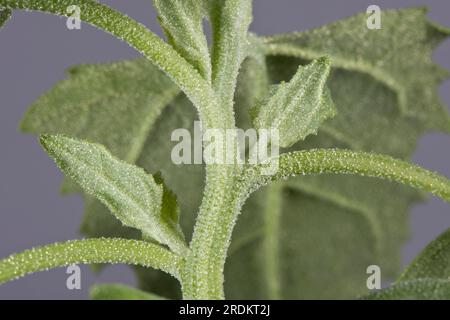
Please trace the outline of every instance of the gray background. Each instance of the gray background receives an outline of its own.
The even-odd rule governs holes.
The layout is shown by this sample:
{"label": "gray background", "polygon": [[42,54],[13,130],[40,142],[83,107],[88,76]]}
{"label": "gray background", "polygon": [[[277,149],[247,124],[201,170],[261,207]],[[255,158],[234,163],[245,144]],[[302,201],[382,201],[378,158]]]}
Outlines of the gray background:
{"label": "gray background", "polygon": [[[139,56],[135,51],[113,37],[85,24],[77,31],[66,30],[64,19],[40,13],[15,12],[13,18],[0,33],[0,257],[38,245],[82,237],[77,231],[83,214],[82,202],[79,196],[59,197],[58,192],[62,175],[38,145],[35,137],[18,133],[18,124],[27,107],[43,93],[65,77],[64,70],[71,65],[82,63],[99,63],[133,58]],[[430,18],[450,27],[450,2],[446,0],[427,1],[421,0],[416,1],[306,0],[255,0],[253,31],[263,35],[312,28],[364,11],[371,4],[378,4],[384,9],[427,4],[431,9]],[[65,285],[66,278],[65,269],[61,268],[33,275],[0,286],[0,298],[51,299],[82,299],[88,297],[88,288],[96,282],[120,282],[134,285],[135,279],[126,266],[111,266],[100,275],[95,275],[88,267],[82,266],[82,290],[68,291]],[[403,249],[403,260],[406,265],[430,241],[450,226],[449,205],[434,198],[429,203],[418,205],[413,209],[411,218],[412,240]],[[440,134],[429,134],[421,139],[414,162],[450,177],[450,137]],[[104,2],[144,23],[155,32],[161,34],[150,0],[109,0]],[[433,60],[450,70],[450,41],[446,41],[435,53]],[[446,81],[441,88],[440,93],[446,104],[450,106],[450,81]]]}

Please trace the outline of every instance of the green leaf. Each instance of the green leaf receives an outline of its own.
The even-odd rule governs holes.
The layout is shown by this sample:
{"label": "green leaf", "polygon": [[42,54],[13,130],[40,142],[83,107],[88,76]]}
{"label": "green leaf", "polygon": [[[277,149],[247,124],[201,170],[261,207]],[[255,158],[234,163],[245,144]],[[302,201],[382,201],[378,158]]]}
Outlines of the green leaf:
{"label": "green leaf", "polygon": [[406,269],[393,285],[385,289],[370,295],[364,298],[371,299],[450,299],[450,228],[435,240],[430,243]]}
{"label": "green leaf", "polygon": [[64,173],[69,176],[81,186],[85,192],[94,196],[106,205],[111,211],[124,225],[141,230],[144,237],[150,237],[163,244],[168,245],[174,252],[184,253],[186,249],[183,237],[179,230],[167,216],[163,216],[162,209],[163,187],[154,181],[152,176],[148,174],[142,169],[114,158],[103,146],[82,141],[58,135],[41,135],[40,141],[42,145]]}
{"label": "green leaf", "polygon": [[322,56],[327,55],[331,57],[335,67],[368,75],[385,86],[396,94],[399,111],[405,115],[417,119],[425,125],[427,129],[450,130],[450,119],[446,109],[436,94],[441,81],[449,74],[434,64],[430,58],[433,50],[439,43],[450,35],[450,30],[429,22],[426,16],[427,9],[421,8],[411,8],[411,9],[383,11],[382,30],[371,30],[366,27],[367,15],[363,13],[314,30],[265,38],[268,55],[282,55],[310,60]]}
{"label": "green leaf", "polygon": [[96,300],[165,300],[165,298],[136,289],[125,285],[117,284],[100,284],[102,285],[97,285],[91,288],[90,293],[91,299]]}
{"label": "green leaf", "polygon": [[[150,61],[167,74],[183,91],[196,107],[203,122],[206,127],[220,127],[222,120],[218,112],[218,102],[209,82],[200,75],[193,66],[180,56],[176,50],[140,23],[103,4],[93,0],[74,0],[69,4],[78,6],[83,13],[80,18],[84,21],[110,33],[125,41],[137,50]],[[34,10],[68,17],[66,0],[37,1],[32,0],[0,0],[0,8]]]}
{"label": "green leaf", "polygon": [[[412,204],[423,199],[422,194],[397,184],[365,177],[339,176],[304,176],[288,180],[280,193],[282,205],[280,214],[282,226],[279,233],[272,234],[278,229],[268,227],[266,221],[270,221],[264,200],[268,197],[265,189],[252,196],[246,205],[235,230],[226,267],[226,298],[353,298],[366,292],[367,266],[373,264],[381,265],[384,277],[396,277],[401,264],[400,251],[408,235],[409,218],[407,214]],[[288,42],[291,51],[278,50],[282,41],[271,44],[271,38],[266,39],[268,72],[273,84],[291,79],[300,65],[305,65],[311,60],[328,54],[333,62],[328,85],[337,110],[337,116],[323,123],[317,136],[310,136],[304,141],[295,145],[292,150],[335,147],[383,153],[409,160],[419,139],[430,127],[445,127],[442,123],[447,117],[441,104],[435,109],[439,100],[437,88],[446,72],[431,63],[431,52],[447,35],[446,29],[429,23],[422,9],[408,9],[383,13],[383,29],[367,35],[365,15],[349,18],[329,26],[306,32],[307,37],[300,33],[272,38],[278,39],[303,38],[301,46]],[[400,73],[396,76],[406,78],[398,82],[414,97],[408,107],[422,106],[416,117],[401,111],[397,90],[364,70],[348,68],[339,62],[339,50],[345,50],[347,59],[352,63],[355,52],[361,59],[372,54],[382,52],[384,62],[390,65],[397,63],[410,70],[403,72],[387,67]],[[267,272],[265,256],[278,256],[278,275]],[[311,55],[299,55],[302,49],[314,44],[326,46],[326,49]],[[277,236],[279,245],[277,252],[269,251],[266,243]],[[269,290],[274,277],[281,280],[279,295]],[[410,88],[419,78],[423,89]],[[397,43],[390,40],[392,34],[401,39]],[[347,21],[353,21],[353,27],[347,27]],[[348,42],[341,40],[347,35]]]}
{"label": "green leaf", "polygon": [[373,300],[446,300],[450,299],[450,283],[448,280],[436,279],[419,279],[415,280],[412,280],[401,282],[381,291],[373,293],[368,296],[364,297],[364,299]]}
{"label": "green leaf", "polygon": [[134,228],[125,226],[115,215],[112,215],[110,209],[96,198],[86,194],[83,197],[84,201],[84,215],[80,230],[83,234],[93,238],[104,237],[110,238],[113,237],[118,237],[132,239],[142,239],[142,233]]}
{"label": "green leaf", "polygon": [[5,9],[0,7],[0,28],[4,25],[11,16],[12,15],[12,11],[8,9]]}
{"label": "green leaf", "polygon": [[238,83],[235,94],[235,105],[236,125],[238,128],[245,129],[252,127],[252,123],[248,108],[256,106],[267,94],[269,86],[269,80],[265,54],[262,42],[255,34],[249,34],[249,40],[251,44],[248,56],[242,65],[238,78]]}
{"label": "green leaf", "polygon": [[[204,179],[202,166],[194,165],[174,165],[170,160],[171,150],[174,145],[170,141],[172,130],[179,128],[188,128],[192,134],[193,121],[199,117],[190,101],[184,96],[180,95],[170,102],[179,91],[172,82],[145,59],[106,64],[77,66],[70,69],[69,78],[58,84],[34,103],[25,115],[21,125],[23,131],[37,133],[60,133],[103,144],[117,157],[139,165],[152,173],[161,172],[168,187],[176,193],[182,214],[180,218],[185,234],[189,236],[192,229],[195,215],[200,203]],[[141,237],[136,229],[123,226],[119,220],[111,214],[107,207],[91,196],[85,195],[83,222],[81,226],[82,233],[90,237],[119,237],[137,239]],[[170,277],[150,269],[137,268],[141,287],[173,298],[179,298],[179,284]],[[76,184],[68,183],[67,178],[62,189],[67,192],[81,192]],[[192,185],[200,187],[192,189]]]}
{"label": "green leaf", "polygon": [[[264,256],[273,254],[267,251],[266,240],[276,238],[281,245],[278,249],[281,298],[354,298],[367,292],[366,284],[368,264],[379,264],[387,277],[395,277],[400,265],[400,249],[408,234],[408,211],[411,205],[422,198],[420,194],[396,184],[365,177],[341,176],[311,176],[288,180],[281,193],[281,211],[282,231],[266,237],[267,228],[266,188],[253,195],[246,205],[235,230],[226,267],[226,298],[272,297],[267,288],[271,280],[266,273]],[[360,71],[334,67],[334,56],[333,60],[332,71],[327,83],[338,112],[337,116],[323,124],[316,136],[310,136],[304,141],[294,146],[292,150],[335,147],[384,153],[403,159],[409,159],[419,138],[426,130],[422,117],[432,115],[432,108],[424,107],[422,116],[415,118],[407,116],[400,111],[397,92],[369,74]],[[170,134],[175,128],[187,128],[192,132],[193,121],[198,118],[192,104],[181,94],[166,107],[150,131],[136,163],[151,173],[161,171],[169,188],[176,193],[181,212],[180,223],[188,240],[200,201],[204,183],[204,171],[201,165],[174,165],[170,160],[171,149]],[[290,80],[300,65],[306,64],[312,59],[328,54],[324,53],[310,58],[267,56],[267,70],[260,60],[249,58],[244,64],[239,76],[240,80],[236,93],[235,110],[239,127],[250,128],[248,109],[265,95],[265,76],[269,75],[272,84]],[[426,20],[424,14],[410,16],[406,14],[395,14],[397,24],[402,27],[404,37],[410,39],[412,47],[437,45],[443,34]],[[89,232],[112,235],[116,233],[137,237],[136,233],[122,226],[99,202],[85,219],[84,224],[90,226]],[[178,284],[159,273],[146,269],[139,269],[140,287],[173,299],[180,297]],[[436,67],[424,69],[422,76],[432,80],[426,90],[417,90],[417,101],[426,100],[430,106],[439,98],[433,84],[440,81],[442,72]],[[64,133],[68,124],[77,124],[83,109],[77,106],[78,95],[70,100],[73,113],[70,123],[56,128],[58,117],[54,117],[53,123],[42,123]],[[405,59],[410,53],[395,47],[387,47],[384,54],[387,58],[407,63],[412,70],[418,62]],[[364,48],[375,48],[380,42],[373,43],[369,40],[362,42]],[[156,71],[144,67],[142,76],[153,77]],[[431,48],[423,52],[423,62],[430,62]],[[128,144],[118,139],[117,150],[127,150]],[[343,28],[320,38],[332,41],[332,33],[347,31]],[[425,33],[429,35],[416,43],[411,38]],[[392,27],[380,43],[389,42],[389,33],[398,30]],[[104,144],[100,135],[89,140]],[[95,79],[86,82],[86,89],[95,85]],[[137,84],[129,91],[135,94],[142,84]],[[130,126],[116,131],[128,135]],[[113,119],[116,108],[110,108],[108,115]],[[106,104],[100,93],[97,105]],[[81,138],[84,133],[80,131],[72,135]],[[105,125],[105,138],[109,134]]]}
{"label": "green leaf", "polygon": [[195,67],[204,78],[210,81],[212,72],[208,44],[203,29],[203,18],[205,14],[204,1],[200,0],[153,0],[154,5],[158,11],[160,23],[170,43],[183,57]]}
{"label": "green leaf", "polygon": [[423,278],[427,278],[446,279],[448,282],[450,278],[450,228],[429,244],[407,268],[402,274],[397,281],[400,282]]}
{"label": "green leaf", "polygon": [[166,105],[179,93],[179,89],[150,63],[142,58],[137,60],[98,65],[83,65],[71,68],[69,72],[69,78],[59,83],[35,102],[26,113],[21,124],[22,131],[36,133],[59,133],[93,141],[103,144],[117,157],[131,163],[136,161],[155,122]]}
{"label": "green leaf", "polygon": [[153,177],[158,185],[159,184],[162,188],[163,192],[162,198],[161,217],[165,224],[169,225],[172,229],[177,230],[178,234],[184,237],[184,235],[179,224],[180,210],[177,202],[177,198],[175,194],[170,190],[164,182],[161,174],[158,174]]}
{"label": "green leaf", "polygon": [[330,61],[326,58],[320,58],[305,67],[300,66],[291,81],[287,83],[282,83],[277,86],[272,88],[267,98],[258,106],[253,111],[256,115],[253,123],[255,128],[260,129],[266,129],[273,128],[278,130],[280,139],[279,144],[283,147],[288,147],[311,134],[317,134],[318,129],[324,120],[335,115],[334,105],[331,100],[330,94],[326,87],[326,82],[330,69]]}

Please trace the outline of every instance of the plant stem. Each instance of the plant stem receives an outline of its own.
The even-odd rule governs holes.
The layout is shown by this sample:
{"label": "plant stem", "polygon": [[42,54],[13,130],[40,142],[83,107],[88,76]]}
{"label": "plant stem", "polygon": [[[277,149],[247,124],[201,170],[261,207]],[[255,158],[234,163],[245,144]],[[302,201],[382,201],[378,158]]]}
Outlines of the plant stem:
{"label": "plant stem", "polygon": [[334,149],[313,149],[315,150],[302,151],[284,154],[278,157],[279,164],[279,168],[276,174],[272,176],[262,176],[259,171],[263,168],[258,166],[251,168],[247,171],[247,179],[256,179],[251,190],[253,191],[271,182],[296,176],[304,175],[327,174],[348,174],[385,179],[401,183],[433,194],[450,203],[450,180],[436,173],[429,171],[410,163],[387,156],[371,153]]}
{"label": "plant stem", "polygon": [[265,221],[265,228],[263,244],[264,245],[266,254],[265,259],[265,273],[267,284],[268,298],[273,300],[280,299],[281,290],[280,271],[279,262],[280,258],[279,253],[279,247],[280,225],[282,202],[281,197],[283,188],[281,183],[274,183],[267,187],[266,194],[266,203],[264,215]]}
{"label": "plant stem", "polygon": [[[204,195],[195,226],[192,240],[190,245],[191,251],[186,261],[184,273],[182,275],[182,287],[184,298],[191,299],[224,299],[223,283],[224,279],[223,271],[231,236],[237,217],[241,210],[243,201],[247,194],[247,182],[238,179],[242,169],[236,164],[206,165],[206,183]],[[248,36],[248,27],[251,21],[252,0],[227,0],[219,2],[211,2],[212,6],[210,14],[212,22],[213,36],[213,87],[218,103],[210,108],[216,108],[218,116],[213,121],[217,126],[212,129],[235,129],[235,121],[233,105],[233,99],[240,65],[247,54]],[[231,158],[234,159],[236,148],[232,148]],[[237,146],[237,136],[234,136],[233,146]],[[231,151],[225,147],[224,152]]]}
{"label": "plant stem", "polygon": [[196,69],[177,53],[172,46],[168,44],[140,23],[107,6],[92,0],[48,0],[44,1],[28,0],[0,0],[0,6],[12,10],[19,9],[32,10],[50,13],[62,16],[68,16],[67,7],[74,5],[78,6],[81,12],[80,19],[110,33],[129,44],[168,75],[185,93],[199,111],[200,119],[206,127],[220,127],[222,116],[219,111],[219,106],[214,92],[209,83],[198,73]]}
{"label": "plant stem", "polygon": [[223,273],[226,256],[237,215],[240,211],[243,195],[237,188],[236,167],[229,165],[214,165],[207,167],[206,187],[203,200],[199,212],[191,244],[191,252],[186,261],[184,273],[182,275],[182,283],[184,298],[189,299],[224,299],[223,284],[224,278]]}
{"label": "plant stem", "polygon": [[70,265],[80,263],[86,264],[103,263],[123,263],[161,269],[179,279],[179,271],[182,266],[182,260],[174,254],[161,246],[142,241],[119,239],[111,239],[101,238],[97,239],[76,240],[44,246],[25,251],[21,253],[12,255],[5,259],[0,261],[0,284],[34,272],[47,270],[52,268]]}

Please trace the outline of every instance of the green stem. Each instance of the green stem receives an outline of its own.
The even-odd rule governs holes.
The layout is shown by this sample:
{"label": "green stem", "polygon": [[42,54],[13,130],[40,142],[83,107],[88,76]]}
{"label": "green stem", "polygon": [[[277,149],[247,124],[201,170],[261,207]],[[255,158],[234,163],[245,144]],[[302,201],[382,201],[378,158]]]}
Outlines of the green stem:
{"label": "green stem", "polygon": [[186,299],[224,299],[223,284],[224,280],[223,271],[232,232],[243,201],[243,194],[237,186],[236,173],[236,167],[229,165],[217,165],[215,166],[207,166],[207,175],[204,196],[199,212],[190,247],[191,251],[190,255],[186,260],[185,268],[182,277],[183,294]]}
{"label": "green stem", "polygon": [[233,109],[233,99],[238,75],[241,64],[248,53],[248,28],[250,24],[252,15],[252,0],[227,0],[225,1],[212,1],[210,11],[213,33],[213,53],[212,57],[213,63],[213,87],[217,95],[219,101],[219,105],[226,115],[230,115],[234,124]]}
{"label": "green stem", "polygon": [[267,188],[266,195],[266,203],[264,216],[265,220],[265,228],[263,244],[265,248],[264,252],[266,252],[265,263],[265,273],[267,282],[269,299],[276,300],[281,298],[281,290],[280,285],[281,283],[279,271],[280,271],[279,262],[280,258],[279,253],[279,248],[280,224],[282,203],[281,198],[283,188],[281,183],[274,183]]}
{"label": "green stem", "polygon": [[300,175],[323,174],[349,174],[373,177],[385,179],[405,184],[421,190],[429,192],[440,197],[445,201],[450,202],[450,180],[433,172],[428,171],[410,163],[387,156],[370,153],[331,149],[318,149],[316,150],[303,151],[284,154],[279,157],[279,168],[277,173],[272,176],[264,176],[260,174],[261,169],[260,165],[249,169],[246,174],[251,177],[256,177],[256,181],[253,186],[253,190],[274,181]]}
{"label": "green stem", "polygon": [[[188,299],[224,299],[223,285],[224,279],[223,271],[233,229],[247,191],[246,181],[238,181],[238,177],[241,170],[237,164],[229,165],[221,164],[219,165],[207,165],[206,170],[206,183],[204,195],[195,226],[192,240],[190,245],[191,251],[186,263],[182,278],[183,296]],[[247,53],[248,38],[248,27],[251,21],[252,0],[225,0],[211,3],[210,12],[213,31],[213,88],[218,101],[218,111],[220,115],[215,121],[220,124],[214,129],[235,129],[235,122],[233,106],[233,98],[240,66]],[[234,137],[233,143],[237,143],[237,137]]]}
{"label": "green stem", "polygon": [[76,240],[53,244],[28,250],[18,254],[14,254],[7,258],[0,261],[0,284],[34,272],[43,271],[52,268],[82,263],[83,264],[108,263],[122,263],[156,268],[166,272],[179,279],[179,271],[182,266],[182,260],[174,254],[160,246],[146,242],[133,240],[100,238],[98,239]]}
{"label": "green stem", "polygon": [[141,53],[164,72],[182,89],[197,108],[205,127],[219,128],[222,123],[217,101],[215,94],[210,84],[198,73],[196,69],[183,58],[168,44],[149,30],[145,26],[125,15],[104,5],[92,0],[0,0],[0,6],[9,9],[21,9],[39,11],[68,17],[67,7],[74,5],[78,6],[81,11],[80,19],[112,34],[118,38],[125,41]]}

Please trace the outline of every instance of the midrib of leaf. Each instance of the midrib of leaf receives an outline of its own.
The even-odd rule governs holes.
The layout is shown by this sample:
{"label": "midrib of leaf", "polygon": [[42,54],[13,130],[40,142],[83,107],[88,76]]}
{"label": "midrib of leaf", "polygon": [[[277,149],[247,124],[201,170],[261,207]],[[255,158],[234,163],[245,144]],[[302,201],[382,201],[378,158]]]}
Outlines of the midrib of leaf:
{"label": "midrib of leaf", "polygon": [[328,192],[323,192],[320,188],[316,188],[310,184],[298,184],[287,181],[283,183],[285,186],[305,193],[313,196],[318,197],[323,200],[330,202],[342,208],[347,209],[356,214],[358,214],[367,220],[369,226],[372,232],[372,235],[375,242],[374,247],[376,258],[379,258],[382,251],[381,248],[381,243],[383,234],[381,230],[381,226],[379,222],[375,217],[375,212],[362,204],[344,197],[342,197],[338,194],[332,194]]}
{"label": "midrib of leaf", "polygon": [[[146,102],[155,106],[159,106],[159,108],[150,108],[139,128],[139,132],[129,145],[129,147],[123,158],[124,161],[133,164],[138,160],[142,152],[142,150],[153,126],[162,112],[167,106],[180,93],[180,89],[175,86],[168,89],[160,91],[157,99],[150,96],[150,101]],[[94,98],[86,103],[85,109],[93,108],[97,103],[102,102],[108,99],[114,99],[120,95],[110,94],[100,98]],[[79,129],[80,133],[83,131],[83,127]]]}
{"label": "midrib of leaf", "polygon": [[[120,187],[115,183],[114,178],[110,176],[107,172],[102,169],[98,171],[94,170],[89,170],[94,173],[93,175],[100,177],[103,181],[102,183],[109,186],[110,188],[115,190],[119,193],[126,198],[132,201],[130,202],[135,204],[139,211],[146,213],[145,204],[135,198],[126,190]],[[87,168],[91,168],[88,162],[76,157],[71,151],[70,149],[66,148],[65,151],[73,156],[72,159],[79,164],[83,165]],[[102,161],[98,164],[102,165]]]}
{"label": "midrib of leaf", "polygon": [[[306,93],[306,91],[303,87],[301,91],[299,94],[295,95],[289,95],[286,97],[286,101],[282,104],[288,105],[288,109],[286,111],[278,120],[275,124],[276,127],[279,127],[281,123],[285,122],[287,117],[292,113],[292,110],[296,108],[299,100],[300,102]],[[313,72],[305,79],[304,83],[309,83],[310,79],[315,75],[315,72]],[[309,123],[309,121],[312,117],[312,115],[307,115],[305,118],[305,123]],[[310,114],[314,112],[314,108],[313,110]]]}
{"label": "midrib of leaf", "polygon": [[374,241],[374,250],[375,258],[379,258],[381,253],[381,239],[382,235],[380,223],[375,217],[375,213],[364,205],[339,196],[323,192],[307,184],[298,185],[289,181],[284,182],[277,182],[267,186],[265,191],[266,197],[266,203],[264,213],[264,227],[256,230],[234,241],[229,251],[228,258],[244,247],[256,241],[262,241],[264,250],[265,276],[267,288],[268,299],[281,299],[281,271],[279,261],[279,241],[281,229],[280,228],[280,222],[282,211],[282,205],[281,194],[285,188],[291,188],[322,199],[349,210],[354,213],[361,216],[368,222]]}
{"label": "midrib of leaf", "polygon": [[283,191],[283,187],[282,183],[275,183],[267,187],[266,194],[266,203],[264,215],[265,223],[263,244],[265,251],[265,274],[267,286],[268,299],[281,299],[281,289],[280,268],[279,263],[280,259],[279,252],[279,240],[281,212],[282,208],[281,192]]}
{"label": "midrib of leaf", "polygon": [[155,104],[162,107],[154,111],[153,107],[149,113],[148,111],[145,121],[141,127],[139,132],[137,136],[134,140],[136,143],[130,145],[130,149],[128,150],[126,158],[124,160],[130,163],[135,163],[141,155],[143,148],[153,126],[157,119],[164,109],[176,96],[180,91],[179,89],[174,87],[173,89],[164,91],[164,96],[160,97],[158,103]]}

